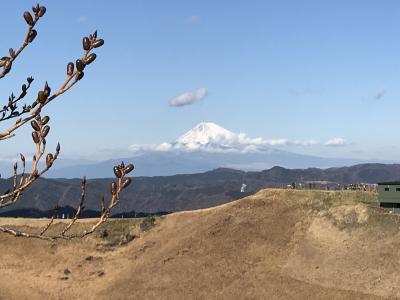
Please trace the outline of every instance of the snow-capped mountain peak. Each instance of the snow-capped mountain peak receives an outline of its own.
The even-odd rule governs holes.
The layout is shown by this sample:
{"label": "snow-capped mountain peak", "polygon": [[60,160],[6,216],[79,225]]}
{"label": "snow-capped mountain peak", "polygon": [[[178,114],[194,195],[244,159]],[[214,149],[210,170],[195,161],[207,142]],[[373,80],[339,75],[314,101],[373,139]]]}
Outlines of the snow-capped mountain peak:
{"label": "snow-capped mountain peak", "polygon": [[193,128],[177,139],[176,143],[183,145],[203,145],[228,142],[233,140],[236,138],[236,134],[214,123],[210,122],[201,122]]}
{"label": "snow-capped mountain peak", "polygon": [[173,143],[164,143],[156,145],[131,145],[130,148],[132,152],[153,151],[191,151],[220,152],[240,152],[244,153],[249,152],[268,151],[269,149],[265,147],[267,142],[261,138],[250,138],[242,133],[237,134],[211,122],[202,122],[181,136]]}

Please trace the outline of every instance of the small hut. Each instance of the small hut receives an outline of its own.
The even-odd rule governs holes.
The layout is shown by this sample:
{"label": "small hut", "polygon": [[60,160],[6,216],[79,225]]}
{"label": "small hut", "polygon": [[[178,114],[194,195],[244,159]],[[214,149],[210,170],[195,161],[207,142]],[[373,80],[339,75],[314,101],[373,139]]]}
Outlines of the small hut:
{"label": "small hut", "polygon": [[378,199],[380,207],[387,208],[396,213],[400,213],[400,181],[392,181],[390,182],[382,182],[378,183]]}

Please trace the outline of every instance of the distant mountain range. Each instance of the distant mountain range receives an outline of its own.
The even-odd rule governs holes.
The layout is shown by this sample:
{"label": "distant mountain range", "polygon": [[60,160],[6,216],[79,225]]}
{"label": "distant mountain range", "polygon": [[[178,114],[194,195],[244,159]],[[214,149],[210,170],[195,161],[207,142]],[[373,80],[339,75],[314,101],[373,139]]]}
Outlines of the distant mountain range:
{"label": "distant mountain range", "polygon": [[[203,121],[171,143],[130,145],[130,155],[120,158],[99,161],[63,159],[62,154],[60,158],[45,175],[48,178],[80,178],[84,176],[88,178],[109,178],[113,176],[112,167],[123,161],[133,163],[135,167],[135,176],[168,176],[178,174],[193,174],[219,168],[230,168],[248,171],[260,171],[277,165],[288,168],[308,168],[313,167],[320,168],[339,167],[372,162],[363,160],[340,158],[329,158],[295,153],[278,149],[279,145],[289,142],[285,140],[265,140],[261,138],[250,138],[243,134],[230,131],[214,123]],[[12,176],[12,162],[0,160],[0,168],[2,177]],[[392,163],[392,161],[372,161],[382,163]]]}
{"label": "distant mountain range", "polygon": [[[146,177],[134,177],[132,183],[123,194],[121,202],[113,213],[133,212],[134,211],[144,213],[170,212],[205,208],[228,202],[256,192],[262,188],[283,186],[295,182],[318,180],[331,181],[340,184],[361,183],[374,183],[382,181],[400,180],[400,164],[361,164],[356,166],[324,169],[313,168],[303,169],[288,169],[281,167],[276,167],[258,172],[247,172],[222,168],[203,173],[168,176]],[[34,209],[40,211],[49,211],[57,204],[61,207],[76,207],[80,193],[80,179],[46,179],[40,178],[21,198],[15,205],[1,210],[0,212],[12,212],[19,209],[24,210]],[[99,211],[99,200],[102,194],[109,194],[109,185],[113,179],[93,179],[88,181],[86,209],[94,211]],[[11,185],[11,179],[0,179],[0,191],[6,191]],[[246,184],[245,194],[240,192],[242,184]]]}
{"label": "distant mountain range", "polygon": [[85,175],[89,178],[105,178],[112,177],[112,167],[122,161],[130,162],[135,165],[135,175],[140,176],[167,176],[177,174],[189,174],[203,172],[221,167],[239,169],[247,171],[258,171],[278,165],[289,168],[300,168],[317,167],[322,168],[346,166],[367,162],[362,160],[350,159],[328,158],[299,154],[277,149],[272,146],[273,142],[258,138],[250,138],[243,134],[238,134],[225,129],[215,123],[207,122],[202,122],[171,143],[139,145],[130,145],[132,156],[93,163],[83,162],[76,162],[61,166],[57,164],[45,175],[50,178],[79,178]]}

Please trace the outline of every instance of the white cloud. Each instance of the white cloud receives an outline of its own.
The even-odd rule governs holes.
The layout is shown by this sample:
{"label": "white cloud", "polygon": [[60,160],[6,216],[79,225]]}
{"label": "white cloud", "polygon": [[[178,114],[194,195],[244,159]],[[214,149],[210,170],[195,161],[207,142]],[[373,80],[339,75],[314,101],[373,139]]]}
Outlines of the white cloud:
{"label": "white cloud", "polygon": [[267,140],[265,141],[266,145],[275,146],[286,146],[291,144],[291,142],[289,140],[285,139],[270,139],[272,140]]}
{"label": "white cloud", "polygon": [[319,143],[318,141],[312,140],[309,140],[305,141],[295,142],[298,144],[296,145],[309,146],[318,145]]}
{"label": "white cloud", "polygon": [[183,151],[188,152],[195,151],[199,151],[219,153],[230,153],[234,152],[241,153],[249,153],[262,152],[275,147],[288,147],[292,146],[305,147],[310,147],[319,145],[323,145],[331,147],[337,147],[346,146],[350,143],[341,138],[334,138],[322,143],[314,140],[300,141],[291,141],[287,139],[271,139],[267,140],[260,138],[248,138],[245,134],[241,133],[229,139],[222,137],[217,138],[205,144],[195,142],[186,144],[177,142],[172,143],[150,144],[133,144],[129,146],[129,151],[136,153],[151,152]]}
{"label": "white cloud", "polygon": [[173,146],[169,143],[162,143],[160,144],[133,144],[129,146],[129,150],[133,152],[137,152],[156,151],[161,151],[159,152],[167,151],[171,150]]}
{"label": "white cloud", "polygon": [[238,134],[233,134],[229,136],[225,136],[221,135],[202,141],[197,140],[186,142],[178,140],[173,143],[149,144],[134,144],[128,147],[130,151],[136,153],[141,153],[151,151],[156,152],[179,151],[183,151],[187,152],[198,151],[221,153],[248,153],[263,152],[272,149],[271,147],[288,146],[296,145],[297,146],[310,146],[318,144],[314,141],[306,141],[302,142],[298,141],[290,141],[286,139],[280,139],[266,140],[262,138],[251,138],[243,133]]}
{"label": "white cloud", "polygon": [[206,87],[202,87],[197,90],[198,91],[192,92],[187,92],[173,98],[169,101],[169,105],[172,107],[179,107],[189,105],[194,103],[195,102],[202,100],[208,95],[208,91]]}
{"label": "white cloud", "polygon": [[130,152],[139,153],[150,151],[164,152],[169,151],[187,151],[185,152],[198,151],[224,153],[230,153],[234,152],[238,153],[263,152],[272,150],[275,147],[287,147],[291,146],[302,147],[307,147],[316,145],[337,146],[343,146],[349,144],[342,138],[333,138],[324,143],[313,140],[300,141],[296,140],[292,141],[284,138],[276,139],[251,138],[244,133],[235,133],[224,128],[212,122],[202,122],[181,136],[174,143],[148,144],[134,144],[129,147]]}
{"label": "white cloud", "polygon": [[325,145],[328,146],[337,147],[346,146],[348,144],[345,139],[338,137],[331,139],[325,142]]}

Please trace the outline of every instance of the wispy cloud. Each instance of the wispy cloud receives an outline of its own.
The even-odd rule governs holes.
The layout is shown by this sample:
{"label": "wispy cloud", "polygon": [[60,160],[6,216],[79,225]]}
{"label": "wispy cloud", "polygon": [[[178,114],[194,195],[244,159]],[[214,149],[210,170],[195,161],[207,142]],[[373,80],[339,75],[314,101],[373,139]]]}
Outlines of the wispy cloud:
{"label": "wispy cloud", "polygon": [[289,90],[290,94],[297,97],[306,96],[310,96],[315,95],[323,93],[321,92],[323,91],[312,88],[303,88],[297,89],[293,88]]}
{"label": "wispy cloud", "polygon": [[377,91],[373,94],[373,99],[376,100],[380,100],[384,98],[387,92],[387,90],[385,89],[381,89]]}
{"label": "wispy cloud", "polygon": [[200,88],[194,92],[187,92],[173,98],[169,101],[169,105],[172,107],[180,107],[192,104],[198,101],[202,100],[207,97],[208,93],[208,92],[207,88],[203,87]]}
{"label": "wispy cloud", "polygon": [[133,144],[129,146],[129,151],[134,153],[151,152],[187,151],[200,151],[220,153],[230,153],[234,152],[241,153],[250,153],[267,151],[272,148],[278,147],[304,147],[321,146],[337,147],[349,145],[344,139],[336,138],[331,139],[324,143],[313,140],[299,141],[292,141],[284,138],[278,139],[251,138],[243,133],[239,134],[235,134],[228,138],[223,136],[214,138],[213,140],[208,143],[199,143],[195,142],[191,143],[180,143],[179,141],[171,143],[151,144]]}
{"label": "wispy cloud", "polygon": [[317,145],[318,143],[318,142],[313,140],[303,141],[293,141],[286,139],[282,138],[280,139],[276,139],[266,140],[265,143],[266,145],[275,146],[308,146]]}
{"label": "wispy cloud", "polygon": [[336,147],[340,147],[348,145],[348,143],[345,139],[338,137],[331,139],[325,142],[326,147],[327,146]]}
{"label": "wispy cloud", "polygon": [[82,16],[84,15],[80,16],[79,16],[78,20],[77,18],[78,23],[85,23],[87,20],[87,16]]}
{"label": "wispy cloud", "polygon": [[201,21],[201,17],[197,15],[193,15],[188,17],[184,20],[188,23],[191,24],[199,23]]}
{"label": "wispy cloud", "polygon": [[318,141],[314,140],[309,140],[305,141],[297,142],[296,141],[297,145],[307,146],[311,146],[318,145],[319,143]]}
{"label": "wispy cloud", "polygon": [[282,139],[276,139],[266,140],[265,143],[266,145],[275,146],[309,146],[318,145],[319,143],[319,142],[314,140],[298,141],[297,140],[293,141],[286,139],[280,138]]}

